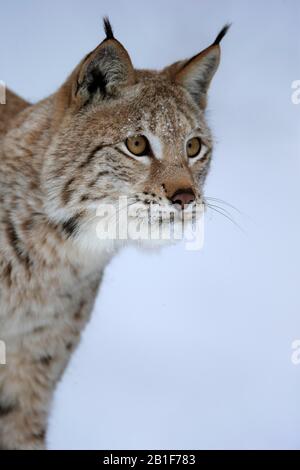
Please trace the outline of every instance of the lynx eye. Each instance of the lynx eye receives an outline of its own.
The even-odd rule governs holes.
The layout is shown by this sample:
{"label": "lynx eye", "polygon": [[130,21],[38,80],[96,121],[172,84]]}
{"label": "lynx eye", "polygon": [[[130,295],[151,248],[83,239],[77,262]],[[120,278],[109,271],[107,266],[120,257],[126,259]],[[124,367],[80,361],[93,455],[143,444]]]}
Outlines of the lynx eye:
{"label": "lynx eye", "polygon": [[193,137],[195,138],[191,138],[187,143],[186,149],[188,157],[190,158],[194,158],[195,157],[200,153],[202,144],[201,143],[201,139],[197,137]]}
{"label": "lynx eye", "polygon": [[149,143],[146,137],[142,135],[136,135],[138,136],[133,136],[126,139],[126,145],[128,150],[133,154],[137,156],[141,156],[146,155],[149,153]]}

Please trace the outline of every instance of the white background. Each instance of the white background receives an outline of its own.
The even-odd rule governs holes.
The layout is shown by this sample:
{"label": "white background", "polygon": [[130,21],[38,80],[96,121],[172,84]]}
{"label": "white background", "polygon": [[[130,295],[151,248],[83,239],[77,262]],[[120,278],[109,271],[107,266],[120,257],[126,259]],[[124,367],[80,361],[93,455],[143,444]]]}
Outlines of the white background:
{"label": "white background", "polygon": [[232,29],[222,44],[222,63],[211,88],[208,117],[217,141],[213,164],[206,191],[208,196],[221,198],[239,208],[243,215],[230,211],[244,232],[220,215],[212,213],[206,217],[205,248],[200,252],[187,252],[182,244],[151,256],[131,249],[123,251],[109,266],[93,316],[81,343],[56,393],[48,438],[50,449],[115,449],[152,448],[187,449],[222,448],[300,448],[300,367],[291,363],[292,341],[300,338],[300,293],[299,206],[300,198],[299,129],[300,107],[291,103],[291,82],[300,78],[300,53],[299,34],[300,4],[298,0],[218,0],[135,1],[63,0],[1,0],[0,55],[0,77],[14,90],[31,101],[36,101],[53,92],[85,54],[103,39],[101,18],[105,13],[110,16],[116,35],[128,49],[136,67],[159,68],[178,59],[193,55],[211,42],[225,22],[233,22]]}

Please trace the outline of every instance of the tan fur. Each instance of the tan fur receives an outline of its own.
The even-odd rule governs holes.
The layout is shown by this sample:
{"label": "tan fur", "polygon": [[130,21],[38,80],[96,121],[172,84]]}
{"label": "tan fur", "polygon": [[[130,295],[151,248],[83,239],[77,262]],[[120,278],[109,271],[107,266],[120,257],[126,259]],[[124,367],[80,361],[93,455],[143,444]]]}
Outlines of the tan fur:
{"label": "tan fur", "polygon": [[[117,203],[119,196],[127,195],[132,200],[148,206],[154,201],[167,210],[171,206],[170,199],[177,189],[192,188],[200,202],[203,198],[203,185],[209,167],[212,145],[212,139],[204,119],[203,98],[208,90],[200,89],[198,104],[183,83],[185,61],[159,72],[135,70],[126,51],[118,41],[110,37],[83,60],[60,89],[52,96],[34,105],[27,103],[8,90],[6,105],[0,105],[0,339],[7,344],[7,364],[0,367],[0,444],[5,449],[44,449],[48,414],[54,388],[79,340],[80,333],[89,318],[104,269],[111,256],[117,251],[120,243],[99,241],[96,236],[96,207],[99,202]],[[159,140],[163,158],[149,157],[147,162],[127,155],[122,144],[130,134],[144,134]],[[188,161],[185,152],[185,138],[196,130],[207,146],[205,157],[193,165]],[[201,73],[198,62],[186,71],[187,75]]]}

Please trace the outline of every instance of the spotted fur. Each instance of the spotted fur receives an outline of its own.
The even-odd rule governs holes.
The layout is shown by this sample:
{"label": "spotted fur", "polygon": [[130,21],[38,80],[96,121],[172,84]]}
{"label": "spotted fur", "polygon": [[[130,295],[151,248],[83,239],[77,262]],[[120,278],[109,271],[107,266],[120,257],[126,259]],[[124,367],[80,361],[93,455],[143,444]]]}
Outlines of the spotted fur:
{"label": "spotted fur", "polygon": [[[207,88],[218,64],[220,52],[219,41],[224,31],[214,44],[190,60],[176,63],[159,72],[134,69],[128,53],[114,36],[109,21],[105,20],[106,39],[80,63],[56,93],[36,104],[30,104],[8,90],[6,105],[0,105],[0,339],[6,343],[7,364],[0,367],[0,447],[7,449],[44,449],[47,421],[53,391],[67,364],[71,353],[78,343],[82,329],[88,321],[106,264],[119,247],[115,241],[100,241],[96,235],[96,208],[99,201],[115,204],[120,196],[128,196],[130,201],[148,206],[154,202],[167,211],[171,207],[170,196],[182,188],[191,188],[200,202],[203,196],[203,185],[208,171],[212,149],[212,138],[204,117]],[[150,157],[135,158],[123,147],[126,137],[140,133],[148,137],[153,152]],[[185,155],[186,137],[196,132],[207,146],[205,156],[192,164]]]}

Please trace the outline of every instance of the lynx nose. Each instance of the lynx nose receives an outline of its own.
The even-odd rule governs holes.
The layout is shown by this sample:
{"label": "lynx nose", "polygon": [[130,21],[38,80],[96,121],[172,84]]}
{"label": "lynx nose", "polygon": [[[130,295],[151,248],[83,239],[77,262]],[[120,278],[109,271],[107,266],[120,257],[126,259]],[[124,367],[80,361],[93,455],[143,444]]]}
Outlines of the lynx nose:
{"label": "lynx nose", "polygon": [[189,189],[181,189],[175,192],[171,198],[170,197],[171,201],[174,205],[180,206],[183,211],[185,205],[187,205],[195,201],[195,195],[192,189],[188,188]]}

